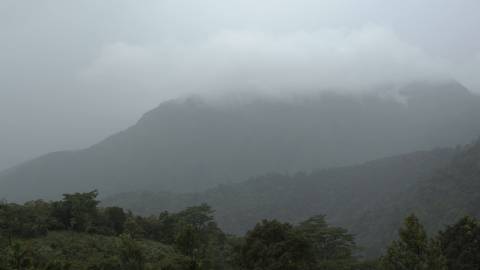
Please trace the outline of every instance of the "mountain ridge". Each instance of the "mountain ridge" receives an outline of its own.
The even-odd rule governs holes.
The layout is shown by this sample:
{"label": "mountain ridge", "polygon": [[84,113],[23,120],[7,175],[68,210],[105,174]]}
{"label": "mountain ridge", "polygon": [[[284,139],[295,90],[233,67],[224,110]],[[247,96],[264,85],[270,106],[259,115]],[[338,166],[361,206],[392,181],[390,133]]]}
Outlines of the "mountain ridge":
{"label": "mountain ridge", "polygon": [[135,192],[120,194],[103,199],[104,205],[119,205],[125,208],[146,216],[159,214],[163,211],[177,211],[190,205],[206,203],[216,209],[215,217],[220,227],[227,232],[241,235],[255,224],[256,219],[274,219],[294,223],[299,222],[306,217],[314,215],[325,215],[330,223],[347,228],[355,235],[366,256],[375,257],[382,253],[387,245],[397,237],[397,230],[405,217],[413,213],[421,219],[429,233],[436,232],[466,215],[480,218],[480,181],[480,139],[465,146],[454,148],[435,149],[430,151],[422,151],[380,159],[356,165],[321,170],[308,173],[298,173],[293,175],[274,173],[256,177],[244,182],[218,186],[202,193],[186,194]]}
{"label": "mountain ridge", "polygon": [[[475,124],[480,116],[480,98],[458,84],[416,84],[412,88],[430,94],[410,98],[407,105],[395,99],[387,99],[372,94],[359,97],[331,93],[293,103],[262,99],[238,106],[214,106],[196,99],[166,102],[147,113],[133,126],[83,150],[53,153],[12,168],[0,174],[0,196],[10,200],[27,200],[37,198],[58,198],[62,193],[98,189],[103,195],[135,190],[160,190],[176,192],[201,191],[222,183],[240,182],[249,177],[275,171],[309,171],[315,169],[353,164],[390,155],[466,143],[480,134],[480,127]],[[435,89],[448,89],[442,99],[435,98]]]}
{"label": "mountain ridge", "polygon": [[[396,235],[396,231],[404,216],[389,215],[384,219],[390,221],[395,225],[389,226],[382,223],[387,229],[394,228],[390,234],[378,229],[373,232],[363,227],[372,225],[378,217],[370,215],[370,211],[376,210],[379,203],[389,203],[434,175],[436,171],[448,165],[454,156],[458,154],[458,150],[449,148],[417,152],[379,159],[355,165],[319,170],[308,173],[285,174],[273,173],[253,178],[244,182],[218,186],[201,193],[182,194],[142,192],[123,193],[103,199],[105,205],[117,205],[146,216],[159,214],[163,211],[177,211],[191,205],[206,203],[216,209],[215,217],[220,227],[226,232],[241,235],[254,225],[257,219],[275,219],[295,223],[313,215],[326,215],[328,221],[336,225],[345,227],[358,236],[359,244],[368,248],[366,253],[378,255],[379,251]],[[377,244],[375,235],[381,240]]]}

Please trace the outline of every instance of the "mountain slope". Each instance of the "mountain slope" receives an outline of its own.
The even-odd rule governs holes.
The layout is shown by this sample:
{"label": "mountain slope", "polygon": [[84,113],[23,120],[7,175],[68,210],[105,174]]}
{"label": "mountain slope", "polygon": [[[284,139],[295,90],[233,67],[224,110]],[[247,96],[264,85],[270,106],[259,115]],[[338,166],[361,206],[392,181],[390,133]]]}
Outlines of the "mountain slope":
{"label": "mountain slope", "polygon": [[[138,192],[119,194],[103,201],[108,205],[118,205],[145,215],[157,214],[164,210],[175,211],[191,205],[202,203],[209,203],[216,211],[216,219],[220,226],[227,232],[241,234],[254,225],[256,221],[266,218],[274,218],[292,222],[297,222],[313,215],[326,214],[329,221],[334,224],[344,226],[356,233],[361,233],[357,229],[357,222],[375,221],[364,219],[369,210],[376,208],[377,203],[384,201],[390,201],[432,176],[435,171],[447,165],[455,153],[454,149],[438,149],[431,151],[425,151],[376,160],[359,165],[322,170],[308,174],[300,173],[291,176],[283,174],[270,174],[252,179],[243,183],[223,185],[202,193],[179,194]],[[360,244],[372,247],[367,241],[371,235],[360,238]],[[374,250],[378,251],[378,246],[373,246]]]}
{"label": "mountain slope", "polygon": [[406,190],[400,191],[395,198],[387,198],[380,201],[373,207],[366,212],[355,223],[359,238],[378,246],[384,247],[396,234],[395,227],[402,223],[402,218],[409,214],[414,213],[422,220],[429,232],[435,232],[439,230],[443,230],[445,226],[453,223],[466,215],[480,217],[480,139],[473,143],[458,149],[450,162],[444,167],[436,171],[433,176],[422,181]]}
{"label": "mountain slope", "polygon": [[274,218],[291,222],[298,222],[311,215],[325,214],[330,222],[347,228],[354,233],[359,244],[365,248],[365,253],[370,256],[378,256],[386,245],[397,236],[397,231],[405,216],[414,213],[419,216],[430,232],[435,232],[454,222],[465,215],[480,217],[480,140],[475,143],[461,148],[417,152],[368,162],[360,165],[316,171],[310,174],[299,173],[292,176],[281,174],[271,174],[249,180],[243,183],[220,186],[202,193],[181,194],[141,192],[118,194],[103,201],[108,205],[119,205],[145,215],[156,214],[165,210],[176,211],[187,206],[206,202],[216,208],[216,218],[220,226],[229,233],[242,234],[259,219]]}
{"label": "mountain slope", "polygon": [[137,124],[87,149],[76,151],[52,153],[10,169],[0,174],[0,197],[12,200],[26,200],[36,198],[58,198],[62,193],[98,189],[103,195],[135,190],[161,190],[177,192],[201,191],[218,184],[238,182],[253,176],[275,171],[309,171],[315,168],[324,168],[356,163],[401,153],[465,143],[471,140],[480,133],[480,98],[455,82],[441,84],[413,84],[400,90],[403,99],[384,98],[375,94],[356,96],[328,94],[292,101],[258,99],[244,104],[216,105],[194,99],[166,102],[143,116]]}

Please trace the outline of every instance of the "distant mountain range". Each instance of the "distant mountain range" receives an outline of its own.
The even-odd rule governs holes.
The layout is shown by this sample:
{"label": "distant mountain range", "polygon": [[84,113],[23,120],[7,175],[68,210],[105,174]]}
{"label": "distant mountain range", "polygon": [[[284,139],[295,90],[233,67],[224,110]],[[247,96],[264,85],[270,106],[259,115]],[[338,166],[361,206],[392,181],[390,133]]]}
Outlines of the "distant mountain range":
{"label": "distant mountain range", "polygon": [[[315,169],[354,164],[391,155],[467,143],[480,134],[480,97],[473,94],[456,82],[443,83],[416,83],[400,89],[398,97],[385,97],[377,94],[347,95],[327,93],[287,101],[283,100],[256,99],[249,102],[233,104],[213,104],[197,99],[175,100],[163,103],[155,109],[147,113],[133,126],[87,149],[74,151],[52,153],[9,169],[0,173],[0,197],[12,200],[27,200],[37,198],[58,198],[62,193],[98,189],[101,194],[109,195],[122,192],[141,190],[175,192],[200,192],[221,184],[240,182],[252,176],[275,172],[311,171]],[[323,196],[340,196],[332,193]]]}

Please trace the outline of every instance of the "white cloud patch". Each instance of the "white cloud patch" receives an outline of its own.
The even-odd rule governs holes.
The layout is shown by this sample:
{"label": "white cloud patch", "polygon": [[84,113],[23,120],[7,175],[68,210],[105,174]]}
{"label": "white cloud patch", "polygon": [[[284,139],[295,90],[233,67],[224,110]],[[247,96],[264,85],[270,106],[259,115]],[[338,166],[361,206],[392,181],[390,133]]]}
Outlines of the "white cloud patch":
{"label": "white cloud patch", "polygon": [[212,35],[201,41],[188,44],[180,42],[165,42],[161,44],[140,46],[123,43],[117,43],[106,46],[101,55],[79,76],[83,82],[96,89],[113,89],[120,91],[139,93],[149,93],[157,98],[164,99],[190,94],[218,94],[246,92],[277,95],[302,93],[330,89],[353,92],[364,91],[383,84],[402,84],[417,80],[449,79],[453,76],[446,62],[429,56],[426,52],[403,41],[390,29],[374,25],[368,25],[355,30],[337,29],[329,29],[313,32],[299,32],[276,34],[262,32],[236,31],[227,31]]}
{"label": "white cloud patch", "polygon": [[452,75],[466,86],[473,91],[478,92],[480,91],[480,53],[478,53],[473,57],[468,59],[461,62],[449,65]]}

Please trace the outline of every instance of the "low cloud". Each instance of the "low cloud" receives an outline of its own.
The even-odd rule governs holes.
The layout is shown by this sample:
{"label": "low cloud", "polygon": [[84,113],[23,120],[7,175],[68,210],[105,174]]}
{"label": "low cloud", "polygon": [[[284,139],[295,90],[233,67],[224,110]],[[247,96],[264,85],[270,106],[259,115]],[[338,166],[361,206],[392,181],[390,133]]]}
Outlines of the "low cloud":
{"label": "low cloud", "polygon": [[119,42],[104,47],[101,54],[79,76],[81,82],[99,91],[108,89],[125,92],[146,93],[157,98],[164,99],[193,94],[228,94],[246,92],[271,95],[287,95],[335,89],[339,91],[356,92],[366,91],[384,84],[397,85],[419,80],[459,79],[468,85],[476,85],[472,70],[477,67],[478,59],[456,64],[429,56],[427,52],[403,41],[391,29],[374,25],[368,25],[354,30],[338,29],[329,29],[313,32],[297,32],[277,34],[245,31],[224,31],[197,42],[187,43],[171,41],[158,44],[141,46]]}

